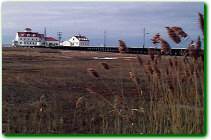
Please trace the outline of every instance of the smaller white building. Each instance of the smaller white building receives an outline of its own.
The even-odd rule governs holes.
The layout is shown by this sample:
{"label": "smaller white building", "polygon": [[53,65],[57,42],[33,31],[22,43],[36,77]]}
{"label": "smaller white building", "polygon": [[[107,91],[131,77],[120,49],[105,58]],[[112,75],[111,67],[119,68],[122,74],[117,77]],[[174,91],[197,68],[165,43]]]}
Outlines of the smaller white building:
{"label": "smaller white building", "polygon": [[69,40],[67,41],[62,42],[63,47],[64,46],[69,47],[71,46],[71,42]]}
{"label": "smaller white building", "polygon": [[59,46],[59,40],[56,39],[52,37],[45,37],[45,44],[46,42],[45,46],[48,47],[52,47]]}
{"label": "smaller white building", "polygon": [[72,37],[67,41],[64,41],[63,44],[63,46],[69,46],[72,47],[70,46],[75,47],[84,47],[89,46],[89,39],[85,36],[80,35],[76,35]]}

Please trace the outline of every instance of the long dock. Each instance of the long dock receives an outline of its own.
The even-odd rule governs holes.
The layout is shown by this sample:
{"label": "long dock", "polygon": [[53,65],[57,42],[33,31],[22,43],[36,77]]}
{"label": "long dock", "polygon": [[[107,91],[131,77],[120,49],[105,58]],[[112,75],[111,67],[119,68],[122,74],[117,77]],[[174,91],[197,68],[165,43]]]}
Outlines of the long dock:
{"label": "long dock", "polygon": [[[67,50],[84,51],[91,51],[106,52],[110,52],[117,53],[119,52],[117,47],[92,47],[94,46],[90,47],[91,46],[85,47],[72,47],[60,46],[52,47],[38,46],[40,47],[35,46],[31,46],[31,47],[36,48],[43,48],[60,49]],[[148,52],[150,48],[127,48],[127,52],[125,53],[140,54],[148,54]],[[185,48],[172,48],[170,54],[168,55],[180,56],[184,55],[186,50]],[[156,52],[160,52],[160,48],[154,48],[152,49]],[[203,50],[202,51],[203,53]]]}

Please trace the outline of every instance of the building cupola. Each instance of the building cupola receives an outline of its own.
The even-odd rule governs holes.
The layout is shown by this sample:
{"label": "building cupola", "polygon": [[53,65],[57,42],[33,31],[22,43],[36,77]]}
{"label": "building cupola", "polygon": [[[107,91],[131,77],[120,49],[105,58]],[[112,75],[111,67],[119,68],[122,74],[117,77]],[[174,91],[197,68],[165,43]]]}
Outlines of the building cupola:
{"label": "building cupola", "polygon": [[33,30],[30,28],[25,28],[25,30],[23,31],[27,32],[31,32]]}

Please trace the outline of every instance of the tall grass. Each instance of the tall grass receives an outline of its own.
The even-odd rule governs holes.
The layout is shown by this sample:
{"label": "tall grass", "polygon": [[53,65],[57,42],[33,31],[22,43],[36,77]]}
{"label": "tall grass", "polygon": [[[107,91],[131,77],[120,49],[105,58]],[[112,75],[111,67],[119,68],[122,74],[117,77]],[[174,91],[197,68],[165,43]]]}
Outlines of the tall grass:
{"label": "tall grass", "polygon": [[[135,97],[124,97],[114,98],[114,101],[109,103],[111,105],[109,110],[109,105],[105,106],[106,102],[100,98],[97,99],[103,103],[95,108],[101,112],[98,117],[102,119],[103,124],[108,124],[100,129],[100,133],[112,133],[116,134],[120,133],[150,134],[200,134],[204,132],[203,128],[204,124],[203,107],[203,101],[204,97],[203,88],[203,62],[200,58],[196,60],[189,57],[185,62],[183,59],[175,57],[173,58],[169,57],[169,63],[163,69],[161,62],[168,58],[163,58],[160,62],[156,62],[150,59],[150,62],[143,62],[140,55],[137,58],[140,64],[140,71],[144,69],[145,76],[139,77],[134,73],[130,72],[128,77],[135,86],[139,96]],[[141,83],[139,79],[143,79]],[[95,93],[100,95],[102,93]],[[123,98],[127,100],[122,100]]]}
{"label": "tall grass", "polygon": [[[199,37],[196,47],[189,48],[187,51],[188,55],[179,57],[167,56],[159,54],[155,54],[154,50],[150,48],[148,56],[138,55],[135,64],[129,61],[125,62],[130,69],[126,74],[122,72],[126,67],[120,68],[118,79],[114,79],[112,71],[116,67],[109,63],[103,62],[96,64],[99,67],[88,67],[84,71],[91,77],[91,81],[84,80],[85,87],[83,92],[79,92],[77,96],[54,94],[50,96],[42,95],[36,101],[26,105],[15,102],[13,98],[8,99],[3,97],[3,133],[10,133],[72,133],[70,134],[79,133],[94,134],[98,133],[103,134],[189,134],[202,134],[205,132],[204,127],[204,68],[203,55],[201,54],[200,39]],[[152,40],[154,44],[160,43],[164,55],[170,51],[170,47],[168,43],[157,34]],[[174,39],[177,44],[181,41],[177,38],[188,36],[179,28],[172,27],[169,33],[170,37]],[[127,47],[125,41],[119,40],[120,45],[119,50],[122,57],[127,51]],[[109,82],[114,82],[118,84],[114,87],[111,87]],[[131,84],[132,89],[126,88],[126,84]],[[132,90],[131,95],[126,94],[127,90]],[[117,89],[118,93],[114,92],[113,88]],[[106,81],[106,79],[110,78],[112,81]],[[109,74],[112,77],[104,77]],[[200,21],[202,19],[200,14]],[[172,34],[172,32],[177,32]]]}
{"label": "tall grass", "polygon": [[[55,94],[51,93],[51,96],[44,93],[36,101],[29,104],[19,103],[17,99],[9,98],[11,99],[3,98],[3,133],[82,133],[121,134],[200,134],[204,133],[204,101],[204,82],[203,78],[204,74],[203,61],[200,57],[181,57],[163,56],[154,54],[152,50],[148,56],[137,55],[136,63],[131,64],[131,61],[121,61],[121,63],[128,63],[128,71],[121,72],[119,76],[114,76],[119,79],[105,76],[111,75],[116,67],[106,62],[102,62],[98,63],[96,68],[87,68],[87,76],[91,78],[91,81],[84,80],[86,86],[83,92],[78,93],[70,98],[68,94]],[[117,83],[117,85],[109,83],[106,79],[113,79],[109,82]],[[125,87],[130,84],[132,89]],[[125,70],[124,66],[119,70]],[[130,95],[127,92],[131,90]],[[116,89],[114,93],[114,88]]]}

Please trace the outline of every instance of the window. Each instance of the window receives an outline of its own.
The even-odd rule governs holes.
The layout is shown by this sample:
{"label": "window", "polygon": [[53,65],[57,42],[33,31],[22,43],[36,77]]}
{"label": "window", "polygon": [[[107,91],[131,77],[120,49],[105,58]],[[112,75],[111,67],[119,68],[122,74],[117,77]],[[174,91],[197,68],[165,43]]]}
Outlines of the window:
{"label": "window", "polygon": [[22,42],[19,43],[22,44]]}
{"label": "window", "polygon": [[22,38],[19,39],[22,40]]}
{"label": "window", "polygon": [[29,35],[31,34],[27,34],[27,37],[31,36]]}
{"label": "window", "polygon": [[33,38],[32,39],[33,41]]}

